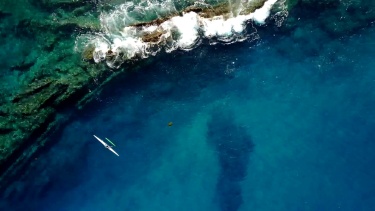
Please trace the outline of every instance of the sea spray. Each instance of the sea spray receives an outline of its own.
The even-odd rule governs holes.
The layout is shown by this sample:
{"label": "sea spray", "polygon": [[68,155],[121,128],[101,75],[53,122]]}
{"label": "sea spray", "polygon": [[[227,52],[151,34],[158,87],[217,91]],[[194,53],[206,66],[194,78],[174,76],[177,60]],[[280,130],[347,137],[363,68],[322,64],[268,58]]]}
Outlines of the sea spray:
{"label": "sea spray", "polygon": [[100,17],[102,32],[95,34],[87,34],[79,36],[76,41],[76,50],[83,52],[84,59],[95,61],[97,63],[104,62],[111,68],[119,68],[125,61],[130,60],[146,58],[155,55],[162,50],[169,53],[179,49],[180,50],[188,51],[196,47],[204,40],[209,40],[209,44],[224,43],[231,43],[245,40],[249,38],[256,39],[256,30],[254,26],[249,33],[246,28],[249,22],[253,22],[259,25],[265,24],[266,19],[270,16],[271,10],[278,0],[256,0],[240,1],[236,0],[218,4],[213,6],[202,1],[194,3],[180,12],[173,1],[169,0],[164,2],[143,2],[136,4],[129,2],[119,5],[112,12],[103,12]]}

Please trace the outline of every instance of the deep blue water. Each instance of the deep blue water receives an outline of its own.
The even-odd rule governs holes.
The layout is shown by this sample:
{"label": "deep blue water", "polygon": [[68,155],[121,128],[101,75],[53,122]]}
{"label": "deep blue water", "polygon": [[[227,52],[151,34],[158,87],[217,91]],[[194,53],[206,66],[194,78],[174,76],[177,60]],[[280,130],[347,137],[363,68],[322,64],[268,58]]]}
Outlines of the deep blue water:
{"label": "deep blue water", "polygon": [[[314,32],[298,35],[299,41],[283,35],[270,36],[264,35],[258,44],[245,42],[226,46],[203,46],[190,52],[170,54],[162,57],[156,62],[140,71],[117,79],[102,92],[94,103],[77,114],[75,119],[56,137],[55,143],[38,156],[12,186],[17,188],[4,194],[1,206],[5,210],[153,210],[286,210],[375,210],[375,152],[375,109],[375,92],[374,29],[359,30],[355,35],[332,40],[327,36],[314,36]],[[93,138],[93,134],[111,139],[116,145],[115,149],[121,156],[115,156]]]}

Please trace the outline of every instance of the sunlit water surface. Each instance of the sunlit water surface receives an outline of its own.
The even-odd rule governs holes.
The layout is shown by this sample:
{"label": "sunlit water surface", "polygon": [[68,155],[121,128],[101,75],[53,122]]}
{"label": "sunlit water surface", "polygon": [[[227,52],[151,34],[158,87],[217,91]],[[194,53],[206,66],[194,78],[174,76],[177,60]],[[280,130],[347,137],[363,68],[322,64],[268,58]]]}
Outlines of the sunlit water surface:
{"label": "sunlit water surface", "polygon": [[[57,135],[52,145],[39,155],[13,184],[19,190],[4,194],[1,206],[6,210],[174,210],[369,210],[375,210],[375,171],[374,165],[375,133],[375,86],[373,29],[365,29],[353,36],[333,41],[324,36],[310,36],[310,42],[296,42],[283,35],[265,34],[257,45],[252,41],[223,46],[203,46],[189,52],[176,52],[162,57],[151,65],[139,71],[117,79],[105,89],[93,104],[76,114],[76,118]],[[113,148],[121,155],[117,156],[106,149],[94,138],[94,134],[102,138],[107,137],[117,145]],[[312,56],[308,50],[315,42],[323,42],[325,46]]]}

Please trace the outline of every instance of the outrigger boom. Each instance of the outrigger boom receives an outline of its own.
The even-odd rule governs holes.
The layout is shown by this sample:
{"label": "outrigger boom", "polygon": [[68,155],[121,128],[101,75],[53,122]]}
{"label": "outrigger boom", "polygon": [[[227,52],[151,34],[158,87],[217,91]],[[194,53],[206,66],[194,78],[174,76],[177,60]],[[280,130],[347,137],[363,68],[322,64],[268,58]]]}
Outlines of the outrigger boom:
{"label": "outrigger boom", "polygon": [[[95,135],[92,135],[101,143],[108,149],[118,156],[120,156],[115,152],[117,151],[113,150],[111,146],[110,146],[102,140]],[[111,143],[113,144],[112,141]]]}

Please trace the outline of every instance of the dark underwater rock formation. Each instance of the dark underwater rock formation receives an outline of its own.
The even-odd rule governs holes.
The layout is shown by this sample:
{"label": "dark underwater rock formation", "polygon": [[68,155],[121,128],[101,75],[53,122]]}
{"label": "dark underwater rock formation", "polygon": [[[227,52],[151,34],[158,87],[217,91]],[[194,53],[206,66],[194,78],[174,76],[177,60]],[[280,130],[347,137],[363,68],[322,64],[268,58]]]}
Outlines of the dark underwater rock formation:
{"label": "dark underwater rock formation", "polygon": [[220,167],[220,171],[217,183],[216,192],[217,201],[220,206],[220,210],[225,211],[237,211],[243,202],[242,193],[240,182],[246,177],[249,159],[251,152],[253,151],[254,145],[251,138],[248,134],[245,128],[243,128],[235,123],[233,113],[223,108],[212,111],[211,118],[208,124],[207,142],[214,147],[218,157]]}

